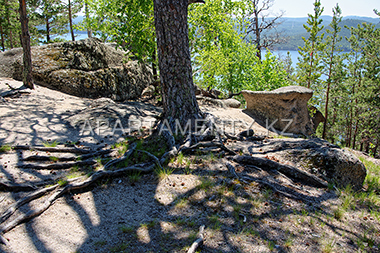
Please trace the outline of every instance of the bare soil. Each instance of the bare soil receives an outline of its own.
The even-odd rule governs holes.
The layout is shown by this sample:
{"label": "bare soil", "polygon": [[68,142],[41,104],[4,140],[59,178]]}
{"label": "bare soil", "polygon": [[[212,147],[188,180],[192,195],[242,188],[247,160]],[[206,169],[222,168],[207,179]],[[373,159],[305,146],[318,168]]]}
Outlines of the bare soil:
{"label": "bare soil", "polygon": [[[379,252],[380,242],[380,206],[369,206],[350,199],[351,208],[339,215],[340,208],[344,203],[344,193],[331,189],[317,188],[288,178],[280,173],[253,167],[245,167],[235,164],[238,173],[259,180],[246,184],[235,179],[225,165],[226,159],[211,154],[193,155],[173,160],[168,167],[172,173],[159,177],[155,174],[133,175],[99,181],[86,189],[66,194],[60,198],[44,213],[4,234],[7,244],[0,247],[3,252],[186,252],[196,238],[200,225],[206,225],[204,244],[198,252],[356,252],[360,251]],[[126,132],[136,134],[143,129],[147,131],[156,117],[160,114],[161,109],[149,103],[131,101],[118,104],[106,99],[91,100],[71,96],[38,86],[31,94],[13,98],[6,98],[0,101],[0,144],[19,144],[40,145],[56,141],[62,144],[74,142],[94,150],[105,149],[125,138],[121,131],[114,131],[118,119]],[[41,152],[32,151],[0,153],[0,179],[21,183],[34,183],[60,179],[70,174],[73,170],[49,171],[18,168],[24,157]],[[215,115],[218,125],[224,124],[228,132],[233,133],[233,121],[236,133],[251,127],[258,134],[275,136],[257,123],[240,109],[223,109],[204,105],[201,109]],[[0,189],[0,214],[13,203],[28,193],[25,192],[11,192]],[[305,197],[303,201],[289,198],[260,183],[260,180],[271,183],[279,189],[286,186]],[[41,197],[18,210],[13,217],[33,209],[47,198]],[[22,84],[11,79],[0,78],[0,93],[9,89],[6,83],[16,88]],[[237,151],[248,143],[236,141],[230,141],[228,147]],[[88,120],[87,131],[82,131],[86,120]],[[142,125],[133,125],[138,120],[142,120]]]}

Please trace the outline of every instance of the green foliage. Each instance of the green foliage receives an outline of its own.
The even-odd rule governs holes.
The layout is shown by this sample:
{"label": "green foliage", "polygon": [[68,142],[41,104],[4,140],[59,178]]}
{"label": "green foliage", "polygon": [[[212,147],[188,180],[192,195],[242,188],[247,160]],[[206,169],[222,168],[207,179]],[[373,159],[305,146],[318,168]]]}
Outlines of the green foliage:
{"label": "green foliage", "polygon": [[287,75],[282,66],[276,58],[268,52],[262,62],[257,56],[256,46],[243,41],[243,35],[239,33],[244,24],[241,17],[244,12],[244,6],[241,2],[231,1],[214,0],[206,2],[206,4],[190,6],[189,16],[190,30],[189,34],[190,40],[190,46],[194,62],[193,64],[198,67],[195,71],[195,82],[205,88],[215,88],[228,94],[239,92],[243,89],[260,90],[270,90],[287,85]]}
{"label": "green foliage", "polygon": [[12,49],[10,48],[21,47],[20,43],[19,34],[21,28],[19,20],[19,4],[17,0],[0,0],[0,17],[1,47],[3,51],[7,48]]}
{"label": "green foliage", "polygon": [[59,0],[37,0],[30,5],[31,9],[31,13],[30,18],[34,25],[42,27],[37,31],[40,35],[45,37],[45,40],[40,42],[46,43],[50,43],[54,42],[54,37],[58,35],[62,35],[68,32],[67,26],[68,22],[68,16],[66,12],[66,6]]}
{"label": "green foliage", "polygon": [[323,42],[324,34],[319,34],[323,28],[321,16],[324,9],[321,5],[320,1],[316,0],[314,3],[314,14],[308,14],[307,26],[305,23],[304,28],[308,34],[308,38],[303,37],[304,46],[299,48],[299,55],[300,53],[299,61],[297,65],[297,82],[301,85],[306,86],[309,88],[319,87],[320,83],[321,72],[323,68],[321,64],[321,57],[320,53],[324,50],[325,45]]}
{"label": "green foliage", "polygon": [[87,17],[82,24],[75,27],[81,30],[85,30],[89,28],[104,41],[108,41],[115,42],[124,49],[128,51],[130,57],[138,59],[145,62],[156,63],[156,48],[154,22],[153,7],[153,1],[149,0],[113,0],[109,1],[95,0],[87,0],[90,14],[88,19]]}

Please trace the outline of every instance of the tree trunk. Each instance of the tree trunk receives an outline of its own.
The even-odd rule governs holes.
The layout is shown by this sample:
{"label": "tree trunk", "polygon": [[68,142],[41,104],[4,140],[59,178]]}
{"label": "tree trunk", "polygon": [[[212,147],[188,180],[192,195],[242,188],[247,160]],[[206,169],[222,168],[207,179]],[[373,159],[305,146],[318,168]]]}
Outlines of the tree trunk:
{"label": "tree trunk", "polygon": [[46,26],[46,40],[48,44],[50,41],[50,27],[49,18],[47,17],[45,18]]}
{"label": "tree trunk", "polygon": [[261,57],[261,49],[260,40],[261,40],[260,36],[259,23],[259,19],[258,15],[259,15],[255,10],[255,26],[256,40],[257,56],[261,62],[262,55]]}
{"label": "tree trunk", "polygon": [[3,29],[2,25],[0,25],[0,30],[1,42],[2,50],[4,53],[5,49],[4,36]]}
{"label": "tree trunk", "polygon": [[154,0],[154,12],[158,55],[160,75],[160,81],[162,86],[163,102],[164,111],[163,112],[163,117],[169,120],[170,125],[175,120],[179,120],[180,126],[185,126],[191,119],[191,125],[194,126],[194,120],[202,118],[200,110],[195,96],[194,87],[192,76],[191,61],[189,46],[187,17],[188,15],[188,0]]}
{"label": "tree trunk", "polygon": [[[329,114],[328,116],[328,106],[329,100],[330,86],[330,82],[331,84],[330,78],[328,81],[326,93],[325,110],[325,121],[323,126],[323,130],[322,137],[324,139],[326,139],[327,126],[328,118]],[[330,66],[330,70],[329,71],[331,75],[331,64]]]}
{"label": "tree trunk", "polygon": [[72,16],[71,1],[72,0],[68,0],[68,7],[69,23],[70,29],[72,40],[73,41],[75,41],[74,31],[73,29]]}
{"label": "tree trunk", "polygon": [[154,50],[152,56],[152,64],[153,80],[154,82],[157,81],[158,77],[156,60],[157,60],[157,56],[156,55],[157,53],[155,49]]}
{"label": "tree trunk", "polygon": [[86,20],[87,32],[88,38],[91,38],[92,36],[92,31],[89,26],[88,19],[89,21],[89,13],[88,4],[86,0],[85,2],[85,12]]}
{"label": "tree trunk", "polygon": [[34,89],[34,87],[32,79],[32,66],[31,55],[30,38],[28,26],[28,19],[26,9],[26,0],[19,0],[19,10],[20,14],[21,30],[21,39],[23,50],[23,83],[25,87],[32,89]]}

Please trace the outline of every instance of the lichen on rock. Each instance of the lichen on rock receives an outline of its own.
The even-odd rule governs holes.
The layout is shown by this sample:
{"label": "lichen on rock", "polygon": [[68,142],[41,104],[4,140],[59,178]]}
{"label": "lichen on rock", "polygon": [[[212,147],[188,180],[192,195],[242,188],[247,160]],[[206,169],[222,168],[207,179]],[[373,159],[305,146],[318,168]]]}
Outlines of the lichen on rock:
{"label": "lichen on rock", "polygon": [[[103,43],[97,37],[83,40],[71,42],[56,43],[42,46],[32,47],[32,52],[33,78],[36,83],[46,87],[58,90],[75,96],[92,98],[105,97],[120,101],[134,99],[138,98],[146,87],[153,82],[152,70],[145,65],[137,61],[130,61],[125,63],[125,52]],[[22,50],[14,49],[10,53],[0,55],[0,76],[9,77],[13,78],[17,80],[22,80]],[[3,65],[8,63],[8,67]]]}

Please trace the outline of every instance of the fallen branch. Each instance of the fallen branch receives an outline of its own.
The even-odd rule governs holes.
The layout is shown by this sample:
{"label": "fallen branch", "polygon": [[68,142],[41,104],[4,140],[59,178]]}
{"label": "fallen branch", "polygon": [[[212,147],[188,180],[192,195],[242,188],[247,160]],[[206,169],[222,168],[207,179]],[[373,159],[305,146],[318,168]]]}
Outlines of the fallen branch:
{"label": "fallen branch", "polygon": [[194,253],[198,247],[202,245],[204,240],[204,233],[205,225],[201,225],[203,226],[200,226],[199,230],[198,237],[195,241],[191,246],[187,252],[188,253]]}
{"label": "fallen branch", "polygon": [[328,188],[328,183],[321,179],[307,172],[288,165],[284,165],[274,161],[264,158],[256,157],[245,155],[241,156],[237,155],[233,157],[233,160],[239,163],[253,165],[260,166],[260,168],[268,167],[268,168],[277,170],[286,175],[302,181],[310,183],[318,187]]}

